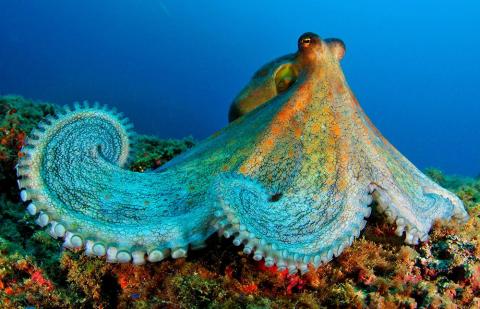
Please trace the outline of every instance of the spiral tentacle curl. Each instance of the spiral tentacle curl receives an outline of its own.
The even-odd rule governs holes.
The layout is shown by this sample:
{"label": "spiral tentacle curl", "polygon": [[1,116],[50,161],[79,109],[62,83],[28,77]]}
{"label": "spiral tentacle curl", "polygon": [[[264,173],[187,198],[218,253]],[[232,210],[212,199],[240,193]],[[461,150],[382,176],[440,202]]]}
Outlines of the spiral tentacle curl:
{"label": "spiral tentacle curl", "polygon": [[[186,214],[183,206],[170,207],[179,202],[170,196],[159,198],[162,193],[156,190],[157,186],[167,187],[169,181],[164,174],[150,173],[141,174],[122,169],[131,156],[135,136],[132,130],[133,126],[120,114],[105,107],[101,108],[95,103],[91,108],[87,101],[83,105],[76,103],[73,111],[67,106],[59,115],[49,117],[33,131],[22,150],[24,155],[17,165],[18,181],[21,199],[28,203],[27,210],[31,215],[36,215],[36,223],[43,227],[48,225],[48,231],[54,237],[64,238],[64,246],[71,248],[84,247],[88,255],[106,256],[109,261],[144,263],[146,255],[149,261],[161,260],[170,254],[174,257],[185,256],[189,243],[196,247],[215,230],[207,223],[194,221],[190,232],[178,228]],[[208,214],[197,218],[208,220]],[[185,186],[177,182],[176,188]],[[168,218],[162,222],[162,215]]]}

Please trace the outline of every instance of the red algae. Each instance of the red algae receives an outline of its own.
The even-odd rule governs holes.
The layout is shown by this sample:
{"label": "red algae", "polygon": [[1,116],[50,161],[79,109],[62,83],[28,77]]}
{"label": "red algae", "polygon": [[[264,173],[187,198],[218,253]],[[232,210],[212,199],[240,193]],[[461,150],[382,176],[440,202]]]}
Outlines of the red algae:
{"label": "red algae", "polygon": [[240,288],[241,291],[246,294],[253,294],[257,292],[258,291],[258,287],[255,283],[251,283],[251,284],[242,285]]}

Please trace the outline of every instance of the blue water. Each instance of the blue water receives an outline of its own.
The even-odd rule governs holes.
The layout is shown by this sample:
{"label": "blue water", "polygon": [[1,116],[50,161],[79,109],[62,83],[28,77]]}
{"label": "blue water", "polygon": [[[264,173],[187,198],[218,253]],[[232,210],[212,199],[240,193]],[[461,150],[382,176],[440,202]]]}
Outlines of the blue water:
{"label": "blue water", "polygon": [[205,137],[227,124],[227,112],[232,99],[259,66],[272,59],[295,50],[297,37],[303,32],[312,31],[323,37],[337,37],[343,39],[348,48],[343,67],[349,83],[368,115],[390,141],[420,168],[435,166],[448,172],[473,176],[480,173],[480,5],[478,1],[400,1],[395,2],[375,1],[346,1],[340,4],[335,1],[219,1],[186,1],[164,0],[122,1],[117,0],[51,1],[0,0],[0,94],[15,93],[29,97],[63,104],[85,99],[98,101],[117,107],[133,120],[138,132],[165,137],[180,137],[191,135],[198,139]]}

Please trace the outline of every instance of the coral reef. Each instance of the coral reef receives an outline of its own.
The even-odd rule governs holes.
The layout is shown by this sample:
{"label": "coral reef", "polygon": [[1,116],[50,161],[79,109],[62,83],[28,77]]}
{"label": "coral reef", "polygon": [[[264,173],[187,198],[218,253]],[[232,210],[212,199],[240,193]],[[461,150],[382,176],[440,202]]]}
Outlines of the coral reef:
{"label": "coral reef", "polygon": [[0,188],[13,188],[8,182],[14,181],[15,177],[14,165],[17,161],[22,146],[28,133],[46,116],[55,113],[55,107],[51,104],[37,104],[31,101],[25,100],[21,97],[12,95],[0,97]]}
{"label": "coral reef", "polygon": [[[405,246],[401,237],[395,236],[395,228],[385,222],[384,215],[374,210],[365,229],[357,240],[335,260],[303,276],[297,274],[289,275],[287,271],[280,272],[274,267],[266,267],[264,261],[253,261],[229,240],[215,235],[208,239],[206,249],[190,252],[187,258],[166,260],[161,263],[140,266],[108,264],[102,259],[87,257],[80,251],[63,250],[61,244],[35,225],[32,218],[26,214],[19,200],[14,170],[22,139],[43,116],[54,112],[55,105],[33,102],[19,97],[0,97],[0,138],[2,142],[0,154],[1,182],[0,205],[0,303],[2,308],[34,307],[39,308],[167,308],[280,308],[373,307],[436,308],[453,306],[476,307],[480,306],[480,245],[478,237],[480,230],[480,178],[474,179],[447,176],[436,170],[428,170],[426,174],[443,186],[457,193],[468,208],[471,217],[465,226],[442,222],[435,222],[429,241],[416,246]],[[156,167],[193,145],[192,140],[164,142],[151,137],[140,137],[136,157],[130,165],[131,169],[142,171]]]}
{"label": "coral reef", "polygon": [[136,154],[134,161],[130,164],[130,170],[138,172],[143,172],[155,169],[159,167],[179,154],[192,147],[195,143],[191,136],[181,140],[163,140],[150,136],[141,135],[136,138],[135,152]]}

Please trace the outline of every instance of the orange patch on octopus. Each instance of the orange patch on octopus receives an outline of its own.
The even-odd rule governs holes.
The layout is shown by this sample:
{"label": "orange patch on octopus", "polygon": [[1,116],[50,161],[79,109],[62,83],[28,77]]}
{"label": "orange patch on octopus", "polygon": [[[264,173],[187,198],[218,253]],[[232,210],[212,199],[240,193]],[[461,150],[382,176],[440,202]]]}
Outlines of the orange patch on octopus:
{"label": "orange patch on octopus", "polygon": [[300,127],[296,127],[294,131],[294,134],[296,138],[300,138],[302,135],[302,129]]}
{"label": "orange patch on octopus", "polygon": [[321,127],[319,123],[318,122],[314,122],[311,127],[311,131],[313,134],[317,134],[320,133],[321,129]]}
{"label": "orange patch on octopus", "polygon": [[334,122],[332,126],[332,131],[334,135],[334,138],[337,138],[341,136],[341,129],[337,122]]}
{"label": "orange patch on octopus", "polygon": [[239,170],[240,172],[241,173],[245,175],[247,174],[248,170],[246,166],[244,165],[242,165]]}

